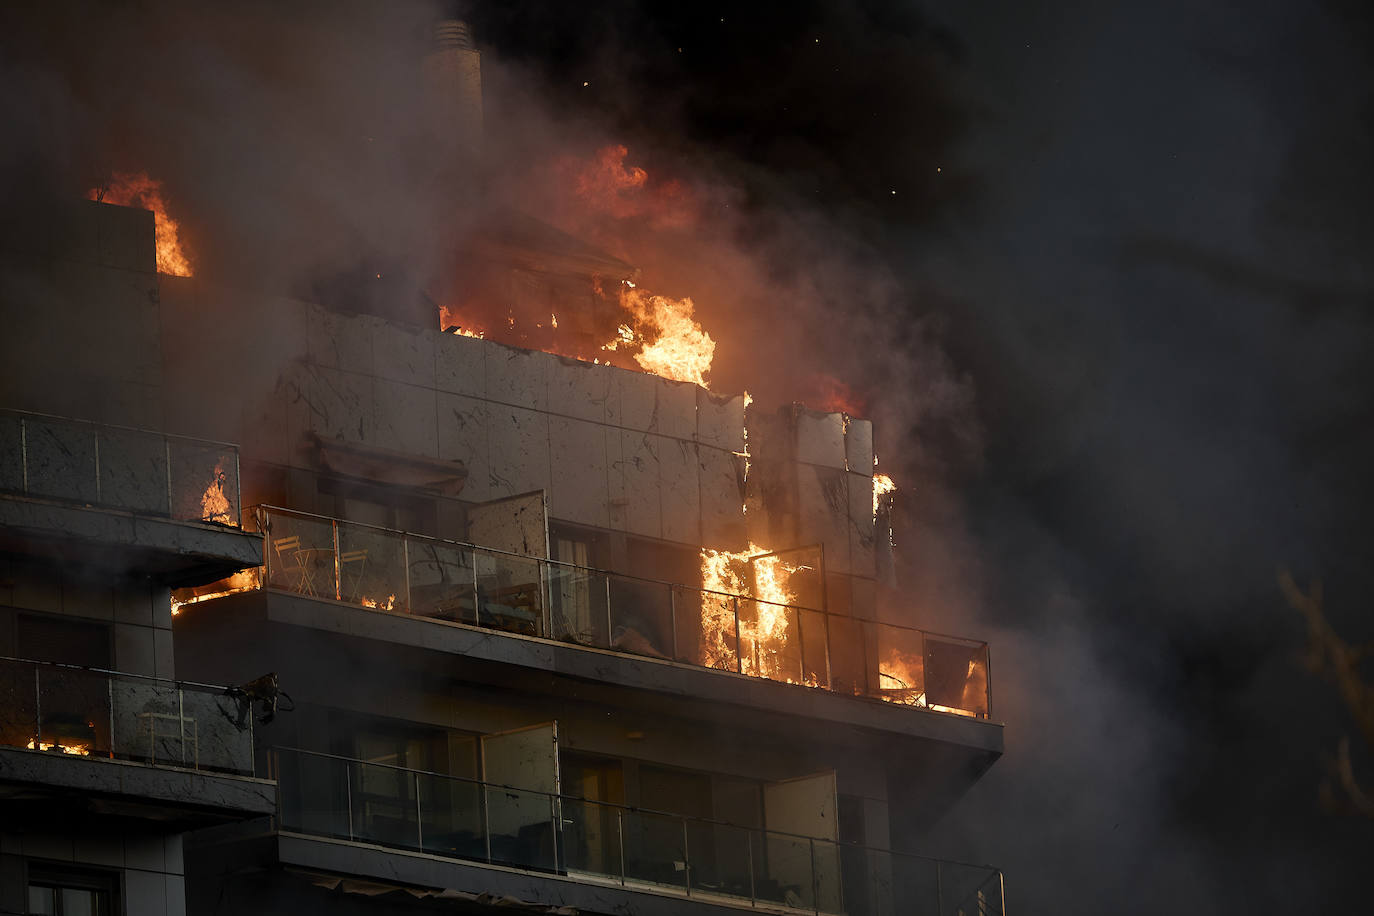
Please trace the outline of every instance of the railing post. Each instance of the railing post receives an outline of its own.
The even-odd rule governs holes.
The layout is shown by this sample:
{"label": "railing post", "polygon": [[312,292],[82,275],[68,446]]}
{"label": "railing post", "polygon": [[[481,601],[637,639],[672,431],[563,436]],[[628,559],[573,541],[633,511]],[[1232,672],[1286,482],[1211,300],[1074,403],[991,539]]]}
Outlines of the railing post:
{"label": "railing post", "polygon": [[549,796],[551,825],[552,829],[553,863],[553,869],[556,874],[559,870],[559,849],[562,833],[561,813],[559,805],[559,798],[551,793]]}
{"label": "railing post", "polygon": [[802,610],[799,606],[792,608],[796,616],[797,628],[797,638],[799,658],[799,684],[805,684],[806,668],[805,645],[803,637],[803,615]]}
{"label": "railing post", "polygon": [[27,429],[26,418],[20,416],[20,423],[21,466],[22,474],[22,492],[27,494],[29,490],[29,480],[27,456]]}
{"label": "railing post", "polygon": [[420,796],[420,787],[419,772],[413,774],[414,778],[415,792],[415,806],[417,822],[417,837],[419,850],[423,852],[423,837],[422,810]]}
{"label": "railing post", "polygon": [[242,511],[242,506],[240,454],[236,446],[233,453],[234,455],[234,473],[235,499],[232,507],[233,513],[231,517],[239,521],[241,527],[242,521],[241,517]]}
{"label": "railing post", "polygon": [[619,846],[621,886],[625,886],[626,882],[626,871],[625,850],[623,824],[623,812],[620,808],[616,808],[618,844]]}
{"label": "railing post", "polygon": [[992,676],[991,653],[990,645],[984,644],[984,651],[985,683],[985,718],[991,720],[992,710],[991,700],[992,686]]}
{"label": "railing post", "polygon": [[747,833],[746,838],[747,852],[749,875],[750,901],[752,908],[756,903],[756,896],[752,837],[753,833]]}
{"label": "railing post", "polygon": [[682,820],[684,878],[686,894],[691,896],[691,868],[688,837],[688,823],[686,819]]}
{"label": "railing post", "polygon": [[107,701],[109,712],[109,747],[108,756],[113,759],[114,755],[115,737],[114,724],[113,677],[107,676]]}
{"label": "railing post", "polygon": [[606,648],[610,649],[614,647],[614,634],[612,620],[611,587],[611,576],[608,574],[603,576],[605,584],[605,595],[607,630],[607,635]]}
{"label": "railing post", "polygon": [[737,673],[742,673],[742,641],[740,629],[739,608],[739,601],[738,596],[731,596],[736,634],[736,663]]}
{"label": "railing post", "polygon": [[1004,874],[999,868],[997,874],[999,889],[999,906],[998,908],[1000,916],[1005,916],[1006,910]]}
{"label": "railing post", "polygon": [[[486,858],[488,865],[492,863],[491,835],[490,824],[489,797],[486,782],[479,783],[481,794],[481,801]],[[484,771],[483,776],[488,775]]]}
{"label": "railing post", "polygon": [[39,666],[35,665],[34,670],[35,702],[35,720],[34,749],[41,751],[42,720],[41,705],[41,691],[40,670]]}
{"label": "railing post", "polygon": [[94,465],[95,477],[96,503],[101,505],[102,501],[101,469],[100,460],[100,432],[98,426],[93,426]]}
{"label": "railing post", "polygon": [[813,905],[814,912],[819,916],[820,909],[819,904],[819,882],[816,864],[815,847],[815,838],[808,838],[810,856],[812,883]]}
{"label": "railing post", "polygon": [[941,863],[937,860],[936,865],[937,906],[936,913],[940,916],[944,913],[943,907],[942,874]]}
{"label": "railing post", "polygon": [[172,465],[171,458],[170,439],[163,435],[166,485],[166,493],[168,501],[168,516],[177,520],[177,515],[175,511],[173,495]]}
{"label": "railing post", "polygon": [[350,841],[354,840],[355,836],[351,786],[352,780],[351,776],[352,768],[352,763],[345,762],[345,779],[349,837]]}
{"label": "railing post", "polygon": [[334,595],[335,600],[341,600],[341,579],[339,545],[338,522],[336,519],[331,519],[332,545],[332,553],[334,573],[335,594]]}
{"label": "railing post", "polygon": [[[474,623],[481,626],[481,601],[479,588],[478,565],[478,554],[475,548],[471,551],[472,563],[472,576],[473,592],[474,614]],[[485,804],[485,788],[482,793]],[[490,852],[488,847],[488,859],[490,862]]]}
{"label": "railing post", "polygon": [[405,591],[406,611],[407,614],[413,614],[411,583],[411,571],[409,559],[409,538],[403,533],[402,538]]}
{"label": "railing post", "polygon": [[668,587],[670,602],[670,620],[671,634],[672,660],[679,661],[678,648],[678,636],[676,618],[676,594],[677,590],[674,585],[669,584]]}
{"label": "railing post", "polygon": [[185,725],[184,700],[184,689],[178,685],[177,689],[179,734],[179,740],[183,768],[186,764]]}

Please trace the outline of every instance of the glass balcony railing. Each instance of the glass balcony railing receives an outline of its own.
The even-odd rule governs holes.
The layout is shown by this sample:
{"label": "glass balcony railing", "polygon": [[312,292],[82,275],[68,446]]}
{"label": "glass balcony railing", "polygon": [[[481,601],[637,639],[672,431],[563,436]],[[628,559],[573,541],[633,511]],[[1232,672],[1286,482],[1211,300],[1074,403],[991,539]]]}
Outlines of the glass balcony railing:
{"label": "glass balcony railing", "polygon": [[979,718],[990,717],[990,662],[988,644],[764,599],[613,573],[267,506],[249,510],[246,527],[264,533],[264,567],[176,597],[179,605],[233,591],[264,588],[643,656]]}
{"label": "glass balcony railing", "polygon": [[353,841],[535,871],[744,908],[764,907],[859,916],[987,916],[1004,913],[1001,871],[994,868],[914,856],[717,821],[687,817],[300,750],[277,748],[270,751],[271,772],[279,787],[278,828],[283,831]]}
{"label": "glass balcony railing", "polygon": [[247,776],[254,774],[252,710],[246,698],[224,688],[43,662],[0,657],[0,744],[71,756],[109,758]]}
{"label": "glass balcony railing", "polygon": [[0,410],[0,492],[100,506],[187,521],[202,521],[238,526],[240,515],[238,447],[228,444],[12,410]]}

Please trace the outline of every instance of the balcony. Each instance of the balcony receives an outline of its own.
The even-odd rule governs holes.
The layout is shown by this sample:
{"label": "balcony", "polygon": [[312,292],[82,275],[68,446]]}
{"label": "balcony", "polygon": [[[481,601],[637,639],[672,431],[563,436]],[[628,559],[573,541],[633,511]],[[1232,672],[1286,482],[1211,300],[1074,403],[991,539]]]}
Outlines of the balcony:
{"label": "balcony", "polygon": [[234,445],[20,411],[0,410],[0,492],[9,498],[0,499],[0,548],[24,552],[27,542],[38,537],[79,559],[93,541],[116,553],[111,565],[160,577],[179,585],[211,581],[238,569],[261,562],[260,544],[239,530],[240,509],[238,450]]}
{"label": "balcony", "polygon": [[[539,903],[621,912],[663,912],[667,897],[715,908],[819,913],[969,916],[1004,913],[1001,872],[996,869],[838,843],[817,838],[671,814],[299,750],[278,748],[271,751],[272,774],[280,786],[278,855],[283,863],[329,868],[329,849],[289,847],[286,834],[423,854],[410,863],[393,854],[371,860],[356,848],[335,850],[353,874],[366,874],[370,862],[377,878],[407,880],[412,865],[417,880],[474,892],[494,890],[509,870],[541,874],[558,885],[521,881],[524,896],[543,893]],[[446,873],[433,871],[433,858],[454,861]]]}
{"label": "balcony", "polygon": [[233,814],[269,814],[274,788],[254,776],[253,717],[245,699],[223,688],[43,662],[0,657],[0,797],[15,795],[6,808],[19,818],[26,803],[40,821],[60,798],[68,805],[98,804],[96,798],[120,797],[120,810],[142,812],[135,816],[212,823]]}
{"label": "balcony", "polygon": [[249,527],[265,533],[264,566],[199,592],[178,595],[181,604],[217,597],[227,592],[262,589],[557,642],[871,698],[978,719],[990,718],[990,658],[986,643],[735,594],[641,578],[270,507],[251,509]]}

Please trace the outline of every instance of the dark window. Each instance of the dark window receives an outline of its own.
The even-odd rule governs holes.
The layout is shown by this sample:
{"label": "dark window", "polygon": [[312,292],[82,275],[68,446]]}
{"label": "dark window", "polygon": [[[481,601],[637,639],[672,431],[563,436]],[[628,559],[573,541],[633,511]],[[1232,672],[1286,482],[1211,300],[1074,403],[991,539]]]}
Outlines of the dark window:
{"label": "dark window", "polygon": [[29,913],[50,916],[113,916],[117,899],[117,877],[114,873],[63,868],[30,863],[27,889]]}

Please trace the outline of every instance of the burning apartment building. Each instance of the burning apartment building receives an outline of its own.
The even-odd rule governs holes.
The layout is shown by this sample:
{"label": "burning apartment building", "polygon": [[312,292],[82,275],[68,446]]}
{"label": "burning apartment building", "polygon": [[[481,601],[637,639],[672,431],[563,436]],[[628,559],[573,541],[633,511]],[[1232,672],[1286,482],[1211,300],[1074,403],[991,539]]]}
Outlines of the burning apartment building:
{"label": "burning apartment building", "polygon": [[[154,186],[124,183],[90,201],[54,207],[32,231],[6,239],[7,393],[0,419],[0,649],[5,701],[0,723],[0,911],[19,913],[281,913],[327,906],[344,913],[474,912],[498,905],[565,913],[1003,913],[1002,876],[996,869],[928,858],[924,835],[1002,753],[985,643],[922,631],[892,584],[891,491],[875,468],[872,423],[843,413],[757,403],[704,386],[713,344],[686,302],[648,293],[635,266],[532,215],[504,209],[481,222],[459,256],[453,284],[428,291],[366,267],[305,294],[277,295],[198,275],[171,256]],[[461,23],[444,23],[430,72],[453,85],[468,124],[481,115],[480,59]]]}

